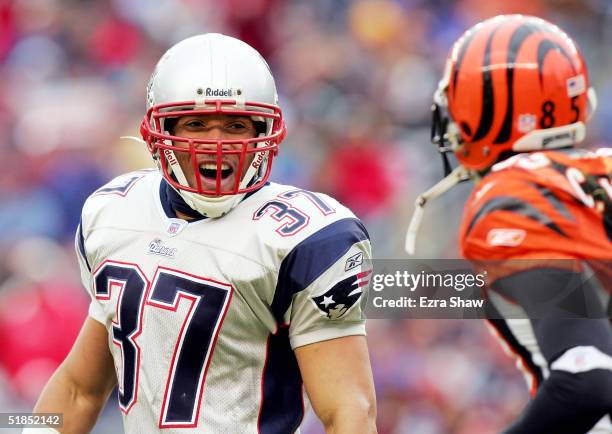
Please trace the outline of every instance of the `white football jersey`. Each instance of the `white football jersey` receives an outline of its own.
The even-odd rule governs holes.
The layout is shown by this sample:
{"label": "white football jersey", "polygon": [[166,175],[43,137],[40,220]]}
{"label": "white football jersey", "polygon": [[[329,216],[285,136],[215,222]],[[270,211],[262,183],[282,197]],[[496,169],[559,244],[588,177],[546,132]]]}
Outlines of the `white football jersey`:
{"label": "white football jersey", "polygon": [[296,433],[305,411],[302,381],[293,351],[296,347],[344,336],[365,334],[364,304],[371,271],[369,238],[364,227],[349,210],[330,197],[289,186],[270,183],[248,196],[225,217],[187,222],[176,217],[169,200],[178,196],[155,169],[124,174],[92,194],[85,203],[75,242],[84,284],[91,295],[90,316],[105,325],[118,379],[118,393],[126,433],[149,433],[161,431],[169,433]]}

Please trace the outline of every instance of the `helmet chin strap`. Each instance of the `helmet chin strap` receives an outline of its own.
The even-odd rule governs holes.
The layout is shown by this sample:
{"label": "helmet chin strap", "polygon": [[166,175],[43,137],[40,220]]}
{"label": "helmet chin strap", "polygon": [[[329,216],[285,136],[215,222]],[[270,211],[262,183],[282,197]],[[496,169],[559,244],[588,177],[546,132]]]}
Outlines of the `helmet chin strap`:
{"label": "helmet chin strap", "polygon": [[207,197],[199,194],[178,189],[175,189],[190,207],[204,216],[210,218],[216,218],[221,217],[226,214],[243,198],[244,194],[231,195],[216,197]]}
{"label": "helmet chin strap", "polygon": [[[217,218],[222,216],[232,209],[245,194],[228,196],[210,197],[176,188],[170,184],[190,207],[204,216],[210,218]],[[174,174],[179,184],[189,186],[187,179],[176,157],[174,151],[165,148],[162,152],[164,154],[162,158],[166,158],[168,166],[168,174]]]}
{"label": "helmet chin strap", "polygon": [[[240,202],[246,193],[214,197],[206,196],[200,194],[182,190],[173,187],[188,205],[193,209],[204,216],[210,218],[216,218],[221,217],[226,214]],[[179,183],[188,187],[189,183],[175,155],[174,151],[166,149],[162,151],[169,166],[168,169],[169,174],[173,173]],[[239,185],[240,189],[246,188],[249,184],[256,176],[261,167],[265,167],[268,163],[268,158],[267,153],[270,151],[265,151],[266,155],[258,165],[255,160],[251,163]]]}
{"label": "helmet chin strap", "polygon": [[415,210],[412,216],[407,232],[405,242],[405,249],[408,254],[412,256],[415,254],[416,246],[416,239],[424,214],[424,207],[427,202],[440,196],[462,181],[469,179],[471,176],[469,171],[464,167],[459,165],[447,176],[425,192],[419,195],[415,201]]}

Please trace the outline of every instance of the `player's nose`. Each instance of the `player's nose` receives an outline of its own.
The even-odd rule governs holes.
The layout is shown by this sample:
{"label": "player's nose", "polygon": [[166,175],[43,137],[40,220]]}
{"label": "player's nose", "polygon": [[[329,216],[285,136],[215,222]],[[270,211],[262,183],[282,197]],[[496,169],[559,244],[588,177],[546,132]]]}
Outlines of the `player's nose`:
{"label": "player's nose", "polygon": [[203,138],[209,140],[221,140],[225,139],[227,135],[222,127],[218,125],[212,125],[204,131],[202,133]]}
{"label": "player's nose", "polygon": [[[207,131],[202,131],[198,134],[197,139],[201,140],[205,140],[207,142],[195,141],[195,148],[200,150],[211,151],[215,151],[218,149],[220,142],[226,138],[222,131],[218,128],[213,127],[206,130]],[[225,149],[228,145],[222,144],[222,148]]]}

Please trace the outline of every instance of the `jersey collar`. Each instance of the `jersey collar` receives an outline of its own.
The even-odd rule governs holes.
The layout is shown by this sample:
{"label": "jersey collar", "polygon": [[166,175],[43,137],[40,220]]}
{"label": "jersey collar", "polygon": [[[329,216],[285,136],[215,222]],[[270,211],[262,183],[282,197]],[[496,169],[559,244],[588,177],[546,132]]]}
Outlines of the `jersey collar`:
{"label": "jersey collar", "polygon": [[[179,218],[176,213],[176,210],[192,218],[192,221],[199,221],[207,218],[191,208],[176,191],[166,180],[162,178],[159,189],[159,195],[161,204],[164,212],[168,218]],[[248,193],[242,198],[241,203],[271,183],[267,181],[262,187],[254,191]]]}

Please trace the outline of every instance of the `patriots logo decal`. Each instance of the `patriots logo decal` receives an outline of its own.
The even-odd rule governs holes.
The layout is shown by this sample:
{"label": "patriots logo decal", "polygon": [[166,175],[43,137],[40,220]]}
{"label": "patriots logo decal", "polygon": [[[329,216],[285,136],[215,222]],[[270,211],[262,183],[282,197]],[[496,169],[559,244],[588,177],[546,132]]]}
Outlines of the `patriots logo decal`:
{"label": "patriots logo decal", "polygon": [[369,276],[373,270],[367,270],[351,276],[337,283],[331,288],[323,294],[312,298],[316,306],[329,318],[333,320],[341,318],[359,299],[363,293],[362,288],[369,283]]}

